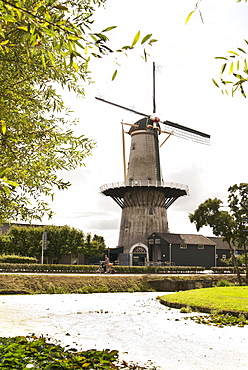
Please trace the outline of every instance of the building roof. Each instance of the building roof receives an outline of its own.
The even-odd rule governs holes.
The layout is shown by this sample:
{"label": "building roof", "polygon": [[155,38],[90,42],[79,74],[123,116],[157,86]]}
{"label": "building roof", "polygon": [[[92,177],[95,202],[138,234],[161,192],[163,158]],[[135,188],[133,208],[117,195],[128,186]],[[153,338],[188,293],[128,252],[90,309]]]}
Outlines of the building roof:
{"label": "building roof", "polygon": [[153,233],[156,235],[160,237],[170,244],[182,244],[209,245],[216,245],[215,241],[211,240],[208,238],[202,235],[194,234],[183,234],[163,233]]}
{"label": "building roof", "polygon": [[[225,241],[223,241],[223,238],[219,237],[206,237],[211,240],[216,244],[216,248],[218,249],[222,249],[224,250],[228,249],[228,250],[230,249],[228,243]],[[232,247],[238,250],[241,249],[242,251],[242,248],[235,247],[235,244],[231,243]]]}

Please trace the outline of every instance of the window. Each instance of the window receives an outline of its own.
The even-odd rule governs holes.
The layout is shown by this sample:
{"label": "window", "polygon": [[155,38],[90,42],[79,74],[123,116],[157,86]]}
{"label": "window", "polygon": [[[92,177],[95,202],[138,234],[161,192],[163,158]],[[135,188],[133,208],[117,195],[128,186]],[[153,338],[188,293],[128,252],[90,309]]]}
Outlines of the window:
{"label": "window", "polygon": [[129,228],[130,224],[129,221],[125,221],[125,228]]}
{"label": "window", "polygon": [[131,147],[132,150],[135,150],[136,144],[137,143],[133,143]]}
{"label": "window", "polygon": [[154,240],[153,239],[149,239],[149,241],[148,241],[150,245],[154,243]]}
{"label": "window", "polygon": [[180,249],[187,249],[187,245],[185,244],[181,244],[180,247]]}
{"label": "window", "polygon": [[222,256],[222,259],[226,259],[226,255],[224,253]]}
{"label": "window", "polygon": [[155,244],[160,244],[161,240],[160,242],[160,239],[155,239]]}
{"label": "window", "polygon": [[133,253],[139,253],[143,254],[147,252],[146,251],[144,247],[140,246],[136,246],[133,250]]}
{"label": "window", "polygon": [[150,214],[148,215],[153,215],[153,209],[154,208],[150,207],[148,213]]}
{"label": "window", "polygon": [[198,245],[198,249],[204,249],[204,245]]}

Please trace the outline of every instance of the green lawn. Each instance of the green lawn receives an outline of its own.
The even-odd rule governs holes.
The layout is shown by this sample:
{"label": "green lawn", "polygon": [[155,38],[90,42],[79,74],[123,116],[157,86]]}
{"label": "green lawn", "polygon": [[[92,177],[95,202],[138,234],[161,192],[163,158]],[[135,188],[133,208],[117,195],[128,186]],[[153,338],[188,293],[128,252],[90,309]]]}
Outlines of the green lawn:
{"label": "green lawn", "polygon": [[178,292],[174,294],[170,294],[166,295],[160,297],[161,303],[167,304],[164,301],[167,301],[173,303],[178,303],[182,304],[186,306],[195,307],[204,307],[209,308],[215,310],[226,310],[244,312],[248,312],[248,286],[234,286],[232,287],[219,287],[199,289]]}

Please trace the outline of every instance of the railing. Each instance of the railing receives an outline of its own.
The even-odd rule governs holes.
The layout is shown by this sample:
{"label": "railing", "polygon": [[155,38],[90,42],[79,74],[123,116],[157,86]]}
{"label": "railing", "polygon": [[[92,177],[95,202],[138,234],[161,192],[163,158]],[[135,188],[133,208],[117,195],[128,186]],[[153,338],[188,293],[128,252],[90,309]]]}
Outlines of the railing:
{"label": "railing", "polygon": [[189,189],[187,185],[177,183],[173,182],[168,182],[152,180],[128,180],[126,181],[122,181],[106,184],[100,187],[100,192],[102,192],[108,189],[114,188],[129,187],[145,187],[143,186],[150,187],[160,187],[164,188],[166,187],[184,190],[188,193]]}

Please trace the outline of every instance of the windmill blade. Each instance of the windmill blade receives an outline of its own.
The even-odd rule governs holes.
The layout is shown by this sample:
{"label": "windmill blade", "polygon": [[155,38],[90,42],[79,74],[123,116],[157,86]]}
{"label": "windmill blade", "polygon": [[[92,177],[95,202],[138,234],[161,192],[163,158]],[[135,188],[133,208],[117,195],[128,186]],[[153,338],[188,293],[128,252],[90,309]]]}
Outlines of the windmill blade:
{"label": "windmill blade", "polygon": [[96,99],[103,102],[120,108],[131,112],[142,116],[144,117],[144,116],[149,118],[151,116],[144,113],[139,112],[133,109],[126,107],[123,106],[115,103],[111,102],[99,97],[95,97],[95,99]]}
{"label": "windmill blade", "polygon": [[[176,123],[174,123],[170,121],[161,121],[165,126],[165,130],[169,133],[177,137],[194,141],[195,142],[207,145],[210,145],[210,135],[204,133]],[[142,116],[150,118],[152,116],[146,114],[124,106],[111,102],[99,97],[95,97],[95,100],[96,99],[103,102],[117,107],[131,112]]]}
{"label": "windmill blade", "polygon": [[207,145],[210,145],[210,135],[204,133],[176,123],[174,123],[170,121],[165,121],[163,122],[164,124],[165,130],[169,132],[173,135],[180,138],[191,140],[195,142]]}

